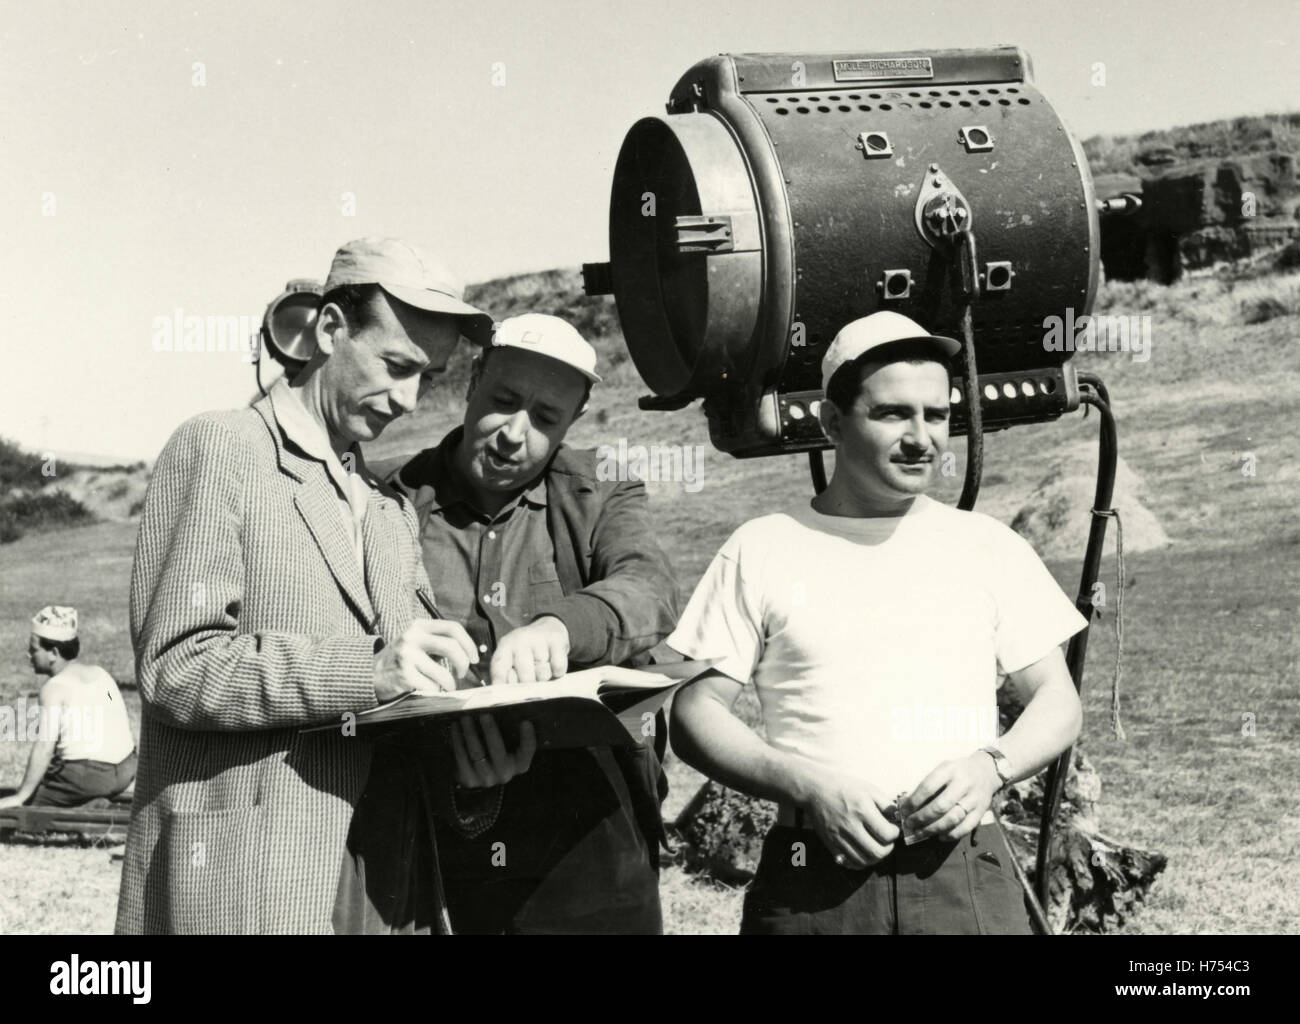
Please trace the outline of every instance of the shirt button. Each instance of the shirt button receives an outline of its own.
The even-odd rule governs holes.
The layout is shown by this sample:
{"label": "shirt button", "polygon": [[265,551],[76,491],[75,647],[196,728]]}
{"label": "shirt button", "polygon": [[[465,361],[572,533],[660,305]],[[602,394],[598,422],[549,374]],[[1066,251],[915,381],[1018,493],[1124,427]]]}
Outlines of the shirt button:
{"label": "shirt button", "polygon": [[485,594],[483,597],[483,604],[492,604],[492,594]]}
{"label": "shirt button", "polygon": [[495,539],[496,537],[496,532],[494,531],[489,531],[488,536],[489,539]]}
{"label": "shirt button", "polygon": [[486,644],[480,644],[478,650],[479,648],[480,653],[485,653],[488,649]]}

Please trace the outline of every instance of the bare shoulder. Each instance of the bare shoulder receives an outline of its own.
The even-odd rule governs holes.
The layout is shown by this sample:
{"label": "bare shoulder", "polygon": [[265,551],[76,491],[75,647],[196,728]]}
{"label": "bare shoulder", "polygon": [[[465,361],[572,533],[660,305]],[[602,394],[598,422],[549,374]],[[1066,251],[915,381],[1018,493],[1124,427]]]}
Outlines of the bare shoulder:
{"label": "bare shoulder", "polygon": [[81,685],[102,685],[106,682],[116,685],[111,676],[102,667],[79,660],[70,661],[66,666],[57,676],[52,677],[46,685],[61,684],[69,688],[74,688]]}
{"label": "bare shoulder", "polygon": [[40,692],[40,700],[42,705],[46,706],[67,703],[74,697],[80,684],[77,677],[68,677],[69,668],[55,676],[49,678],[42,686]]}

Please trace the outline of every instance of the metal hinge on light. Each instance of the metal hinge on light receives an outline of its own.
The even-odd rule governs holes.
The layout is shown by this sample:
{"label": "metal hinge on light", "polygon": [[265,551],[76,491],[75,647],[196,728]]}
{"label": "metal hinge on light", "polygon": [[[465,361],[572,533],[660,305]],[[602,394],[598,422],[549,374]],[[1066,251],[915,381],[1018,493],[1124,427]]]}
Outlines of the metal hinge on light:
{"label": "metal hinge on light", "polygon": [[716,253],[757,250],[759,246],[757,218],[752,214],[732,213],[728,214],[683,215],[675,217],[676,246],[679,253],[699,252]]}

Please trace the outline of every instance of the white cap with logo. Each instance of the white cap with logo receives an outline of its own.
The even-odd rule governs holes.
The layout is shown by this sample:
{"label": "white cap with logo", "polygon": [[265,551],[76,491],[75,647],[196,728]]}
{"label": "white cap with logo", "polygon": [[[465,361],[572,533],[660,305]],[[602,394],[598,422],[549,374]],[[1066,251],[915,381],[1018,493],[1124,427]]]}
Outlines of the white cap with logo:
{"label": "white cap with logo", "polygon": [[492,347],[510,347],[534,352],[555,359],[576,370],[593,383],[601,383],[601,378],[596,374],[597,355],[595,350],[572,325],[555,316],[529,313],[507,318],[496,325],[491,342]]}
{"label": "white cap with logo", "polygon": [[846,324],[834,338],[822,361],[822,386],[825,391],[831,378],[839,368],[879,346],[900,341],[928,341],[936,343],[949,360],[961,350],[961,344],[956,339],[932,335],[910,318],[891,311],[880,311]]}

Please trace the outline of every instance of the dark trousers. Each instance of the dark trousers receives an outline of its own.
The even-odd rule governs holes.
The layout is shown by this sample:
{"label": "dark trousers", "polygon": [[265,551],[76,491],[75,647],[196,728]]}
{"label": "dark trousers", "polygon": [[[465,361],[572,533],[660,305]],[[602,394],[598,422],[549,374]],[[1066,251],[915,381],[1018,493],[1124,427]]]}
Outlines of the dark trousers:
{"label": "dark trousers", "polygon": [[839,867],[813,831],[776,826],[766,836],[758,869],[745,898],[740,934],[1032,934],[1023,892],[1013,872],[1010,849],[995,828],[981,827],[957,843],[931,839],[908,847],[898,843],[888,857],[865,871]]}
{"label": "dark trousers", "polygon": [[135,751],[117,765],[88,759],[58,762],[51,765],[28,803],[33,806],[73,807],[95,799],[115,796],[127,789],[135,779],[137,758]]}
{"label": "dark trousers", "polygon": [[492,830],[475,840],[464,840],[445,829],[439,829],[439,842],[444,864],[447,899],[453,928],[460,934],[661,934],[663,928],[658,888],[658,873],[650,864],[643,837],[607,819],[594,826],[580,842],[547,865],[544,872],[510,875],[507,862],[498,869],[501,878],[476,870],[478,861],[490,864],[493,857],[509,856],[512,845],[492,838]]}
{"label": "dark trousers", "polygon": [[657,934],[662,932],[656,851],[640,826],[627,784],[606,751],[568,750],[538,752],[530,771],[506,785],[498,822],[477,837],[469,838],[430,816],[408,762],[392,750],[376,749],[370,777],[352,821],[333,919],[336,933],[427,934],[437,929],[431,828],[436,829],[438,861],[453,930],[460,934]]}

